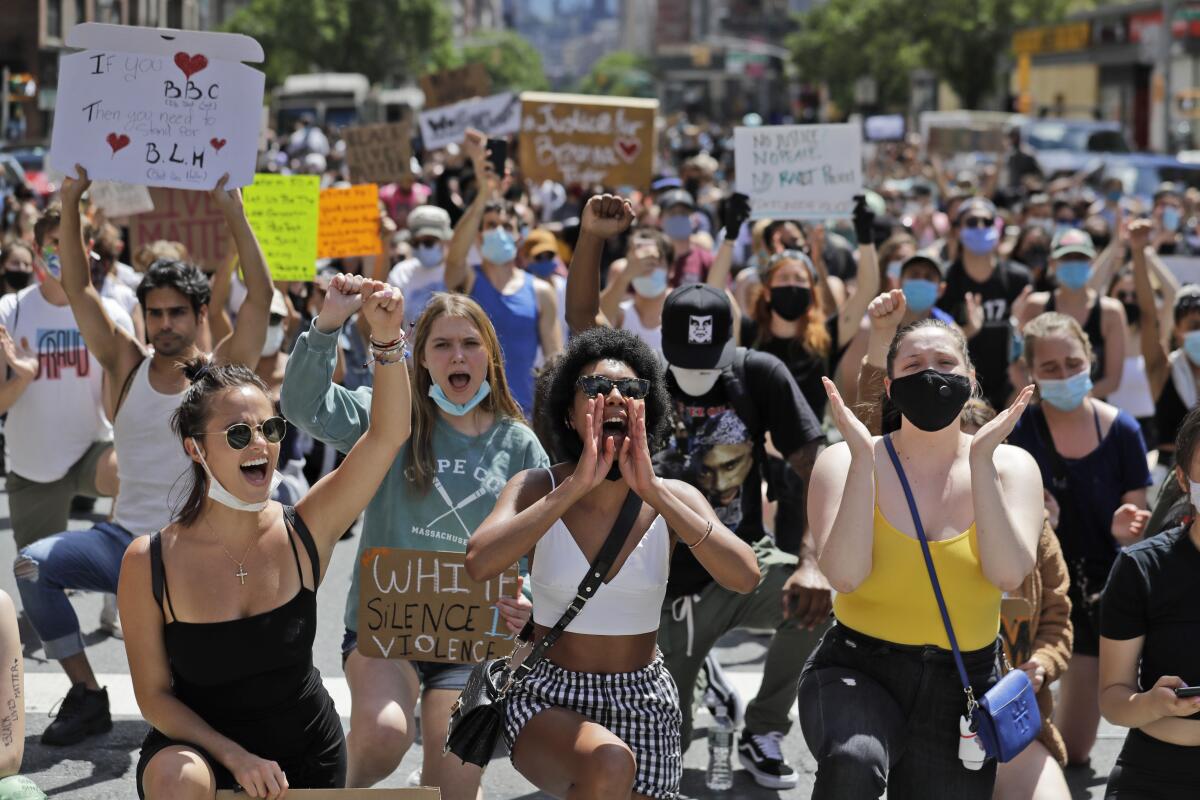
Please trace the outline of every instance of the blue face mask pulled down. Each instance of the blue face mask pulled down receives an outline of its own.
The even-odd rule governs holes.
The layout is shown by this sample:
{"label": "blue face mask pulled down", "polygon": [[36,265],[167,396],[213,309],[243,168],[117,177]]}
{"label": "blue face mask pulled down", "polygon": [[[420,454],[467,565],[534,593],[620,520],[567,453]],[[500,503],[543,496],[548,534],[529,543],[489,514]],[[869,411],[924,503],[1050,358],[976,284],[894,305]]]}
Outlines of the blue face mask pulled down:
{"label": "blue face mask pulled down", "polygon": [[1185,334],[1183,340],[1183,348],[1188,359],[1196,366],[1200,366],[1200,330],[1195,330]]}
{"label": "blue face mask pulled down", "polygon": [[558,265],[557,259],[553,258],[544,260],[534,259],[528,262],[527,267],[528,271],[540,278],[547,279],[556,272]]}
{"label": "blue face mask pulled down", "polygon": [[459,404],[450,400],[439,385],[435,381],[429,388],[428,395],[440,409],[453,416],[462,417],[472,410],[490,394],[490,385],[484,380],[474,395],[467,402]]}
{"label": "blue face mask pulled down", "polygon": [[1070,260],[1060,262],[1055,270],[1059,282],[1066,287],[1073,290],[1078,290],[1085,287],[1091,274],[1091,265],[1089,260]]}
{"label": "blue face mask pulled down", "polygon": [[673,215],[662,218],[662,229],[666,236],[671,239],[676,241],[680,241],[688,239],[692,232],[692,223],[689,215]]}
{"label": "blue face mask pulled down", "polygon": [[1093,387],[1090,371],[1086,370],[1065,379],[1049,379],[1037,381],[1042,400],[1057,409],[1065,412],[1074,410],[1080,406]]}
{"label": "blue face mask pulled down", "polygon": [[513,236],[506,228],[498,227],[485,232],[480,250],[481,257],[492,264],[505,264],[515,259],[517,252],[517,245]]}
{"label": "blue face mask pulled down", "polygon": [[970,252],[977,255],[988,255],[994,252],[999,242],[999,231],[994,225],[983,228],[965,228],[960,231],[960,239],[964,247]]}
{"label": "blue face mask pulled down", "polygon": [[650,274],[633,278],[631,282],[633,288],[638,295],[645,298],[656,298],[665,293],[668,287],[668,271],[664,268],[656,268]]}
{"label": "blue face mask pulled down", "polygon": [[434,244],[436,245],[419,245],[415,247],[413,252],[415,257],[422,266],[426,268],[432,268],[440,265],[443,260],[443,246]]}
{"label": "blue face mask pulled down", "polygon": [[938,284],[927,280],[914,278],[903,281],[902,288],[908,307],[916,313],[923,313],[929,310],[937,300]]}

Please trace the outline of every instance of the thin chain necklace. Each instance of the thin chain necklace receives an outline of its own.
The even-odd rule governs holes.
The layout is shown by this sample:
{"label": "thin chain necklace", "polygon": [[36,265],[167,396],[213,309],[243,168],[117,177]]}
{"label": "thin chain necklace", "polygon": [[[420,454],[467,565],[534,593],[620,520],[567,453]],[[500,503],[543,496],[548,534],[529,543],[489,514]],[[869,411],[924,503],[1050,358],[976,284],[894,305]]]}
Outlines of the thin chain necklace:
{"label": "thin chain necklace", "polygon": [[228,550],[207,519],[205,519],[205,524],[213,534],[220,547],[228,558],[237,565],[238,569],[235,575],[239,580],[241,585],[245,586],[245,579],[250,574],[244,570],[244,563],[248,556],[250,550],[253,546],[254,542],[253,538],[244,552],[241,560],[236,559]]}

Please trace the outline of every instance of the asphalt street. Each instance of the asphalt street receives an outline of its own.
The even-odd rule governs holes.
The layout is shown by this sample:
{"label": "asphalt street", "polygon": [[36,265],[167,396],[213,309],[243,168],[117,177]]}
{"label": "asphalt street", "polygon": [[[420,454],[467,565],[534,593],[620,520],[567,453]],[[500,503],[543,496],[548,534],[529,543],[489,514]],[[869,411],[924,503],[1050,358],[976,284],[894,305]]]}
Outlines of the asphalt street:
{"label": "asphalt street", "polygon": [[[50,796],[86,800],[125,800],[135,796],[134,773],[139,746],[148,728],[138,713],[128,675],[128,666],[122,642],[98,633],[101,597],[81,592],[71,598],[82,622],[93,668],[109,688],[114,724],[112,732],[69,748],[42,746],[39,736],[49,722],[49,712],[69,687],[56,663],[46,660],[35,635],[22,617],[22,637],[25,644],[26,697],[26,745],[23,770]],[[707,759],[706,734],[712,719],[703,709],[698,713],[694,737],[686,752],[682,791],[686,798],[800,799],[810,797],[815,767],[796,724],[783,744],[784,752],[802,777],[798,788],[781,792],[759,788],[745,770],[737,769],[731,793],[710,793],[703,783]],[[349,698],[340,663],[343,611],[357,537],[340,542],[319,595],[320,614],[314,658],[348,727]],[[720,643],[719,658],[746,699],[752,697],[760,680],[766,635],[736,632]],[[1124,738],[1124,731],[1104,724],[1089,769],[1072,770],[1068,776],[1075,799],[1101,798],[1106,778]],[[488,800],[547,798],[519,775],[507,760],[497,760],[486,770],[483,793]],[[9,527],[7,494],[0,490],[0,563],[11,563],[15,550]],[[420,755],[416,746],[404,758],[400,768],[381,786],[402,787],[419,767]],[[20,599],[10,570],[0,571],[0,587],[9,592],[20,609]],[[71,527],[89,527],[90,518],[73,519]],[[97,515],[107,513],[108,505],[103,501],[97,505]]]}

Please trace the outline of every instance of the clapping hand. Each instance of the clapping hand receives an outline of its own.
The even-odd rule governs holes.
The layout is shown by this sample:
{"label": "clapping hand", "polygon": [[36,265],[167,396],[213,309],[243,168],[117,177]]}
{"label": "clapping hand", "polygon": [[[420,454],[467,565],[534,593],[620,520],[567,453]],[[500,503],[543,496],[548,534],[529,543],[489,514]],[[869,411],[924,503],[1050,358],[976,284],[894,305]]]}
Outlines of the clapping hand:
{"label": "clapping hand", "polygon": [[971,459],[982,458],[991,459],[997,447],[1007,439],[1031,400],[1034,392],[1034,385],[1029,385],[1022,390],[1011,405],[982,427],[973,437],[970,448]]}
{"label": "clapping hand", "polygon": [[833,421],[849,448],[853,459],[874,459],[874,440],[866,426],[848,409],[832,381],[823,377],[822,382],[830,401],[830,408]]}
{"label": "clapping hand", "polygon": [[23,379],[32,380],[37,376],[39,369],[39,362],[38,355],[30,351],[27,340],[23,338],[19,346],[12,338],[6,328],[0,325],[0,355],[16,376]]}
{"label": "clapping hand", "polygon": [[1146,528],[1152,513],[1131,503],[1125,503],[1119,507],[1112,517],[1111,532],[1118,544],[1124,547],[1131,545],[1141,540],[1146,532]]}

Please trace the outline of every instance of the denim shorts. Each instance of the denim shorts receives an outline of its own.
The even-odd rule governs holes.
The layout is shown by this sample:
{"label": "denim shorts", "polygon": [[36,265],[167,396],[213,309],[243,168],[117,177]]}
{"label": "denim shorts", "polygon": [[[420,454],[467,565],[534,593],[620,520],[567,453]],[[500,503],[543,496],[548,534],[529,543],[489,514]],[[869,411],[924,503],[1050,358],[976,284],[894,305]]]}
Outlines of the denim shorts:
{"label": "denim shorts", "polygon": [[[464,688],[475,664],[452,664],[418,661],[408,661],[417,672],[422,690],[441,689],[460,691]],[[357,647],[357,633],[349,629],[345,629],[342,647],[343,668],[350,653]]]}

